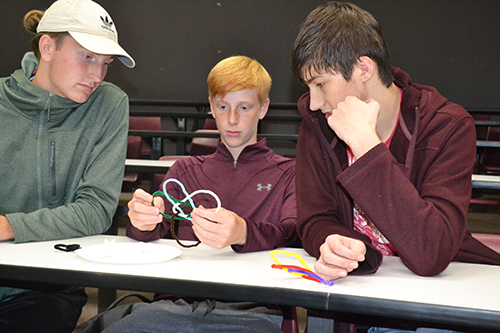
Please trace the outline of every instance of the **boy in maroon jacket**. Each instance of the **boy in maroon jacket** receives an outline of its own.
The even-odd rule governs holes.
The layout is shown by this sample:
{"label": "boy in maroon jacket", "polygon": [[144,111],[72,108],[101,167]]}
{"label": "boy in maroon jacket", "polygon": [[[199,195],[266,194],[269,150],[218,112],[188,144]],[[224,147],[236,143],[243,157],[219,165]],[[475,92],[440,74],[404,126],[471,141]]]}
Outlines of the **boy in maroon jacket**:
{"label": "boy in maroon jacket", "polygon": [[[182,190],[180,184],[174,181],[166,183],[165,189],[173,198],[181,200],[197,190],[209,190],[214,192],[221,201],[221,208],[217,211],[215,198],[205,193],[196,194],[193,198],[195,208],[191,213],[191,220],[180,221],[176,234],[181,241],[196,240],[214,248],[232,247],[235,252],[243,252],[273,249],[277,247],[298,245],[296,229],[295,165],[293,160],[276,155],[267,147],[265,139],[257,140],[257,122],[266,115],[269,105],[270,76],[261,64],[245,56],[235,56],[224,59],[213,68],[208,77],[209,99],[211,110],[221,136],[216,152],[211,155],[186,158],[176,162],[166,175],[164,181],[176,179],[186,188],[186,194]],[[134,332],[146,330],[150,332],[203,332],[207,331],[228,332],[281,332],[282,315],[280,311],[252,303],[230,303],[204,299],[190,300],[177,296],[167,295],[150,304],[141,303],[134,305],[130,314],[106,328],[105,332]],[[173,205],[164,195],[153,196],[139,188],[128,205],[130,221],[127,231],[128,236],[141,241],[147,241],[163,238],[172,238],[171,219],[162,217],[159,212],[172,215]],[[99,321],[94,321],[88,332],[100,331]],[[117,308],[110,316],[115,317],[116,312],[124,310]]]}
{"label": "boy in maroon jacket", "polygon": [[[275,154],[266,145],[266,139],[257,140],[258,121],[266,115],[270,101],[268,96],[271,85],[271,78],[263,66],[256,61],[244,56],[235,56],[224,59],[213,68],[208,77],[209,99],[212,113],[221,136],[216,152],[211,155],[193,157],[177,161],[166,175],[164,181],[171,178],[179,180],[189,193],[202,189],[214,191],[221,200],[222,208],[216,212],[214,198],[206,194],[198,194],[193,199],[196,207],[191,214],[192,220],[180,221],[176,235],[183,240],[197,240],[216,249],[231,246],[237,252],[268,250],[283,246],[291,246],[297,243],[296,223],[295,172],[294,161]],[[173,205],[163,196],[155,196],[152,207],[153,195],[137,189],[128,205],[130,221],[127,231],[128,236],[141,241],[147,241],[162,238],[172,238],[169,218],[162,218],[159,212],[171,214]],[[176,182],[169,182],[166,187],[167,193],[180,200],[186,196]]]}
{"label": "boy in maroon jacket", "polygon": [[351,4],[331,2],[319,7],[309,14],[301,28],[292,50],[292,69],[296,77],[310,88],[297,104],[303,117],[297,145],[297,178],[298,230],[306,251],[318,259],[314,270],[329,281],[352,274],[374,273],[378,268],[384,255],[397,255],[410,270],[419,275],[430,276],[441,273],[452,260],[477,263],[500,264],[500,255],[473,238],[467,230],[467,213],[471,192],[471,176],[476,153],[474,121],[462,107],[448,101],[433,88],[412,83],[408,74],[390,65],[388,49],[379,25],[369,13]]}

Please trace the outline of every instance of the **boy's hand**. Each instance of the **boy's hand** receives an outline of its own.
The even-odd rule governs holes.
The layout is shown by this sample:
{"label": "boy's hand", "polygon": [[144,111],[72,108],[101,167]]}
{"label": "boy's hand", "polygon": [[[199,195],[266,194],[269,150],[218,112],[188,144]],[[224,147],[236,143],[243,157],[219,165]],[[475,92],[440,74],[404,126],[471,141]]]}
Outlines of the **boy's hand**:
{"label": "boy's hand", "polygon": [[328,119],[329,126],[334,130],[338,137],[346,143],[351,149],[356,159],[358,159],[372,148],[381,142],[376,131],[378,117],[380,109],[379,103],[372,99],[365,102],[353,96],[347,96],[346,99],[338,104],[336,109],[332,110],[332,114]]}
{"label": "boy's hand", "polygon": [[206,209],[202,205],[191,212],[193,226],[193,230],[195,234],[201,242],[211,247],[219,249],[232,245],[244,245],[246,241],[246,221],[235,213],[226,209],[222,208],[217,212],[213,209]]}
{"label": "boy's hand", "polygon": [[154,206],[152,206],[153,196],[141,189],[139,189],[134,192],[133,197],[128,203],[129,210],[128,214],[131,224],[136,228],[142,231],[151,231],[155,229],[157,225],[162,222],[163,218],[160,214],[160,212],[164,213],[164,203],[162,197],[154,197]]}
{"label": "boy's hand", "polygon": [[13,230],[12,226],[9,221],[5,216],[0,216],[0,241],[9,240],[11,240],[15,238],[14,230]]}
{"label": "boy's hand", "polygon": [[347,274],[358,267],[358,263],[365,260],[366,248],[365,244],[359,240],[335,234],[328,236],[320,248],[321,255],[314,267],[317,274],[327,280],[333,280],[347,276]]}

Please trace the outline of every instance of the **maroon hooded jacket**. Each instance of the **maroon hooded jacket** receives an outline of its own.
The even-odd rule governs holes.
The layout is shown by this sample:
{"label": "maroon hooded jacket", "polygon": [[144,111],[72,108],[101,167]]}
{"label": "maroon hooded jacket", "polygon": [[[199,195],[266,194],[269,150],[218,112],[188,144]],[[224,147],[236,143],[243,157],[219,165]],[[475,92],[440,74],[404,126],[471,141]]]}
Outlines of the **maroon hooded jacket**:
{"label": "maroon hooded jacket", "polygon": [[348,167],[345,143],[338,138],[328,125],[323,113],[309,110],[309,93],[304,94],[297,104],[303,118],[299,132],[296,162],[297,174],[298,228],[305,250],[316,258],[320,257],[320,248],[328,235],[338,234],[364,241],[367,249],[365,260],[352,274],[374,273],[382,263],[382,254],[372,246],[369,238],[353,230],[353,201],[355,201],[393,246],[405,265],[416,274],[426,276],[440,274],[452,260],[475,263],[500,264],[500,255],[473,238],[467,230],[467,213],[471,192],[471,176],[476,154],[474,121],[465,109],[448,101],[433,88],[412,83],[410,77],[400,69],[393,69],[395,84],[403,90],[400,119],[388,150],[383,143],[376,146]]}
{"label": "maroon hooded jacket", "polygon": [[[267,250],[285,246],[300,246],[296,228],[295,164],[294,160],[276,155],[266,145],[266,139],[261,139],[255,144],[245,147],[236,162],[223,143],[219,141],[217,151],[211,155],[193,157],[177,161],[169,170],[164,179],[174,178],[180,181],[185,187],[188,194],[201,189],[214,191],[221,200],[222,207],[234,212],[246,220],[247,228],[247,238],[244,246],[232,245],[233,250],[237,252],[245,252]],[[172,238],[170,231],[170,220],[165,218],[162,224],[159,224],[153,232],[149,233],[142,232],[129,224],[127,228],[127,236],[142,241],[147,241],[163,238]],[[176,233],[181,240],[196,240],[190,221],[180,221],[179,229]],[[206,208],[216,208],[216,200],[209,194],[199,194],[193,197],[195,207],[202,205]],[[186,196],[178,185],[172,182],[167,184],[167,192],[176,199],[183,200]],[[171,203],[164,198],[166,214],[171,215]],[[164,189],[162,184],[159,189]]]}

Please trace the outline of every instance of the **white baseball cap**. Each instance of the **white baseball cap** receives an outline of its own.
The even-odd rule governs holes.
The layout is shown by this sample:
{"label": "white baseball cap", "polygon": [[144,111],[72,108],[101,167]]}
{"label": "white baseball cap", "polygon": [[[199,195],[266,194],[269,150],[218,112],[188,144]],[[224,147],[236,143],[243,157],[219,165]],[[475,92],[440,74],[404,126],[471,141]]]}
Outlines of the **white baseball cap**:
{"label": "white baseball cap", "polygon": [[118,37],[115,25],[110,16],[105,9],[95,2],[90,0],[58,0],[53,3],[45,12],[37,27],[37,33],[50,32],[68,32],[81,46],[90,51],[97,54],[114,55],[127,67],[132,68],[135,66],[135,61],[118,43]]}

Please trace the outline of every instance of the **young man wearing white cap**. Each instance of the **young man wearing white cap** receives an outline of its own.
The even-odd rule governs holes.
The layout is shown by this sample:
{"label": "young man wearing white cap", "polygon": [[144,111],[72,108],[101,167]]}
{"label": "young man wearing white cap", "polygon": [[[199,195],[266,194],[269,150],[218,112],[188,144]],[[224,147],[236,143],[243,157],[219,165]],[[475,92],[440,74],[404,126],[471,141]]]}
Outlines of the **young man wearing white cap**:
{"label": "young man wearing white cap", "polygon": [[[22,69],[16,71],[9,77],[0,79],[0,132],[2,136],[0,143],[0,192],[4,196],[0,202],[0,240],[13,240],[17,242],[39,241],[67,238],[101,233],[109,229],[119,198],[125,161],[128,127],[128,96],[115,85],[103,81],[109,65],[116,57],[128,67],[134,67],[135,61],[119,46],[115,24],[108,13],[98,4],[89,0],[58,0],[46,12],[32,11],[25,16],[24,23],[27,30],[36,34],[31,43],[32,52],[27,53],[22,61]],[[63,292],[65,288],[52,286],[53,293],[6,288],[0,288],[0,332],[71,332],[75,326],[86,299],[85,293],[77,295]]]}

